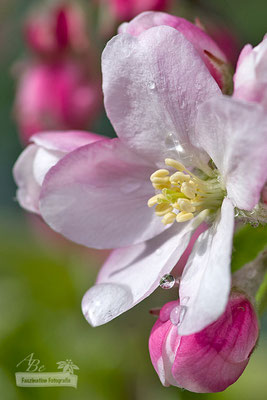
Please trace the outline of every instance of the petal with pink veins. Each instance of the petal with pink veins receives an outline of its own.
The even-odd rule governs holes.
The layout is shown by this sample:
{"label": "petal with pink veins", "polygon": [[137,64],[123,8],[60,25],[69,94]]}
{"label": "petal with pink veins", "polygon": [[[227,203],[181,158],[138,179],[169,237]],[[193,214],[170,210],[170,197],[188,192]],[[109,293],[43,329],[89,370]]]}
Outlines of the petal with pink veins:
{"label": "petal with pink veins", "polygon": [[225,62],[227,61],[225,54],[221,50],[216,43],[205,31],[189,21],[183,18],[161,12],[154,12],[148,11],[140,14],[128,23],[123,23],[119,28],[119,33],[128,33],[136,37],[146,30],[158,26],[169,26],[174,28],[183,34],[187,40],[191,42],[198,50],[200,54],[203,53],[204,58],[204,50],[205,50],[212,54],[217,58]]}
{"label": "petal with pink veins", "polygon": [[21,206],[29,211],[39,214],[39,198],[41,186],[44,178],[49,169],[53,166],[67,153],[74,150],[78,147],[101,140],[103,140],[103,136],[97,135],[92,133],[79,131],[69,131],[65,132],[55,131],[50,132],[43,132],[35,135],[30,139],[34,144],[29,145],[22,153],[15,164],[13,171],[15,181],[16,181],[18,188],[16,195]]}
{"label": "petal with pink veins", "polygon": [[48,131],[36,134],[31,137],[31,141],[40,146],[48,150],[62,151],[63,152],[68,153],[82,146],[101,140],[106,139],[106,137],[96,134],[90,132],[82,131]]}
{"label": "petal with pink veins", "polygon": [[155,167],[150,165],[130,151],[117,139],[107,139],[78,149],[66,156],[54,167],[48,173],[42,187],[40,206],[41,213],[45,221],[55,230],[73,241],[88,247],[101,248],[117,248],[139,243],[151,238],[166,229],[150,207],[148,209],[147,202],[153,193],[149,177],[154,171]]}
{"label": "petal with pink veins", "polygon": [[102,57],[103,81],[103,87],[106,111],[118,135],[125,144],[148,160],[161,165],[165,157],[180,158],[187,166],[193,161],[204,170],[207,160],[207,154],[199,149],[197,151],[189,137],[195,128],[195,122],[198,105],[216,94],[220,96],[221,92],[195,48],[181,33],[171,27],[161,26],[152,28],[135,37],[128,34],[121,34],[115,37],[107,44]]}

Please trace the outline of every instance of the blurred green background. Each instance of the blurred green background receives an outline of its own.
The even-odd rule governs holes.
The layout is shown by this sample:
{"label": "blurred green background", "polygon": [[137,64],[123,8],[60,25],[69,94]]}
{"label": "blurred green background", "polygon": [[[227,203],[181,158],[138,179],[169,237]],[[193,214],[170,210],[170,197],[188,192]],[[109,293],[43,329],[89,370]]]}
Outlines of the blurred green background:
{"label": "blurred green background", "polygon": [[[12,77],[12,65],[25,53],[21,32],[24,17],[34,1],[26,0],[1,0],[0,7],[0,124],[1,128],[0,163],[1,196],[0,229],[0,269],[1,273],[0,288],[0,399],[90,399],[94,400],[131,399],[205,399],[265,399],[267,390],[266,367],[267,335],[267,319],[262,318],[262,330],[259,344],[245,372],[238,382],[221,394],[197,395],[176,389],[162,387],[150,362],[147,344],[148,338],[154,319],[148,312],[150,308],[161,305],[176,294],[159,290],[144,302],[105,326],[93,329],[87,324],[80,310],[80,302],[85,291],[93,284],[98,269],[103,261],[105,254],[80,248],[62,240],[47,235],[45,227],[24,214],[15,201],[15,190],[11,170],[15,160],[21,151],[18,135],[12,116],[12,106],[16,86]],[[208,10],[233,26],[242,44],[248,41],[255,45],[260,41],[265,33],[267,8],[266,0],[242,1],[242,0],[179,1],[182,15],[204,14]],[[46,371],[56,371],[56,362],[70,358],[79,368],[78,388],[17,388],[15,382],[16,364],[32,352],[46,367]],[[96,124],[99,133],[112,135],[111,128],[104,116]],[[257,238],[251,238],[249,247],[244,243],[247,258],[255,251]]]}

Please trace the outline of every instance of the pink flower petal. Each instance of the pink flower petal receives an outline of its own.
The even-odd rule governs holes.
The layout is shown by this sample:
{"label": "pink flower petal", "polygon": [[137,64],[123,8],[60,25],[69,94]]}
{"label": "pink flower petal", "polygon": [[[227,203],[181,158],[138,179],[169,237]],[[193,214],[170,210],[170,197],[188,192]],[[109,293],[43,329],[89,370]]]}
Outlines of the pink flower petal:
{"label": "pink flower petal", "polygon": [[151,238],[166,229],[152,209],[148,208],[147,201],[154,193],[149,177],[154,171],[156,167],[146,164],[143,160],[132,153],[117,139],[112,140],[107,139],[78,149],[66,156],[53,168],[49,172],[44,182],[41,195],[40,207],[42,216],[51,227],[73,241],[90,247],[101,248],[116,248],[138,243]]}
{"label": "pink flower petal", "polygon": [[13,175],[16,183],[18,187],[16,195],[18,201],[21,206],[27,210],[32,212],[39,213],[39,209],[38,205],[39,199],[40,187],[35,178],[33,171],[33,164],[36,154],[38,150],[38,146],[32,144],[27,147],[22,153],[16,162],[13,169]]}
{"label": "pink flower petal", "polygon": [[225,198],[222,205],[221,211],[211,228],[210,228],[200,235],[195,244],[183,273],[180,286],[180,302],[184,309],[184,315],[178,329],[179,335],[189,335],[201,330],[214,321],[224,312],[228,299],[231,283],[231,273],[230,268],[232,249],[232,241],[234,225],[234,211],[233,206],[230,200]]}
{"label": "pink flower petal", "polygon": [[81,146],[101,140],[105,137],[90,133],[77,131],[61,132],[56,131],[54,132],[44,132],[34,135],[31,139],[34,144],[27,147],[22,153],[15,164],[13,172],[14,174],[14,178],[18,186],[17,195],[17,199],[21,206],[29,211],[34,212],[39,214],[39,197],[42,183],[45,176],[49,169],[53,166],[67,153]]}
{"label": "pink flower petal", "polygon": [[146,30],[156,26],[169,26],[174,28],[182,33],[188,41],[189,41],[196,47],[199,52],[199,54],[203,53],[203,59],[204,57],[204,50],[205,50],[212,54],[217,58],[225,62],[227,61],[225,54],[221,50],[213,39],[203,30],[194,24],[183,18],[161,12],[155,12],[150,11],[140,14],[128,23],[124,23],[119,29],[119,33],[128,33],[134,36],[138,36],[139,35]]}
{"label": "pink flower petal", "polygon": [[256,104],[250,104],[224,96],[226,97],[215,98],[202,105],[199,110],[197,126],[197,131],[195,139],[201,147],[205,149],[215,163],[221,174],[223,179],[223,183],[226,187],[228,196],[233,202],[235,206],[245,210],[251,210],[259,201],[261,191],[267,179],[267,142],[266,138],[267,126],[267,118],[262,108]]}
{"label": "pink flower petal", "polygon": [[31,137],[31,141],[38,145],[47,149],[48,150],[62,151],[63,152],[68,153],[74,150],[79,147],[101,140],[106,139],[106,137],[89,132],[81,131],[50,131],[46,132],[43,132],[36,134]]}
{"label": "pink flower petal", "polygon": [[[151,332],[149,339],[149,349],[151,361],[160,379],[161,383],[165,386],[176,385],[175,381],[170,373],[170,368],[167,368],[168,364],[167,360],[168,358],[165,352],[165,343],[169,336],[178,337],[177,332],[177,327],[173,325],[170,320],[163,322],[159,319],[154,325]],[[172,351],[173,358],[175,358],[175,352]]]}
{"label": "pink flower petal", "polygon": [[267,97],[266,93],[267,87],[267,37],[266,34],[261,43],[254,48],[249,44],[244,47],[239,57],[236,70],[234,77],[234,90],[233,97],[243,100],[260,103],[267,111]]}
{"label": "pink flower petal", "polygon": [[[165,232],[149,241],[133,246],[126,248],[114,250],[102,268],[97,279],[97,284],[93,287],[85,294],[82,305],[84,315],[90,324],[94,326],[100,325],[107,322],[121,314],[141,301],[153,292],[159,285],[160,280],[163,275],[170,272],[177,261],[185,249],[195,228],[193,220],[189,222],[180,225],[175,224]],[[110,294],[112,289],[112,297]]]}
{"label": "pink flower petal", "polygon": [[166,156],[170,156],[182,159],[185,164],[189,165],[193,157],[196,164],[203,166],[203,161],[208,160],[205,152],[195,149],[190,139],[190,134],[195,128],[195,121],[198,105],[212,96],[220,94],[220,90],[194,47],[181,33],[170,27],[162,26],[147,30],[137,37],[126,34],[121,34],[112,39],[104,50],[102,59],[104,96],[107,113],[119,137],[131,148],[148,159],[160,165]]}

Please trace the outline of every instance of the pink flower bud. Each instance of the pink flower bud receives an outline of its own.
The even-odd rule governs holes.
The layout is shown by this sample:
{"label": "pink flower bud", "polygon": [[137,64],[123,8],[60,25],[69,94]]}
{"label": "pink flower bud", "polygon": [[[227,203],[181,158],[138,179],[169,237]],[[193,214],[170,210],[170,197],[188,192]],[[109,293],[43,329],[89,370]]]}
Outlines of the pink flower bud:
{"label": "pink flower bud", "polygon": [[236,71],[234,77],[234,91],[233,96],[238,99],[260,103],[267,111],[267,76],[266,72],[267,68],[267,34],[260,44],[253,48],[250,44],[246,45],[241,52],[238,61]]}
{"label": "pink flower bud", "polygon": [[207,32],[215,41],[220,48],[234,67],[236,63],[239,55],[241,46],[239,42],[237,33],[234,31],[233,27],[228,26],[220,20],[209,19],[205,18],[204,24],[197,18],[195,22],[197,26]]}
{"label": "pink flower bud", "polygon": [[15,104],[15,114],[23,143],[26,143],[33,134],[40,131],[51,130],[56,130],[87,129],[89,125],[96,116],[100,107],[102,95],[99,81],[94,81],[82,62],[76,61],[63,61],[49,63],[35,63],[26,67],[19,78]]}
{"label": "pink flower bud", "polygon": [[126,32],[134,36],[138,36],[144,31],[153,27],[163,25],[172,27],[182,33],[189,42],[191,42],[205,63],[211,74],[224,93],[228,93],[231,79],[231,74],[228,61],[224,53],[215,42],[204,30],[183,18],[163,13],[155,12],[146,12],[139,15],[128,23],[123,23],[120,27],[118,32],[122,33]]}
{"label": "pink flower bud", "polygon": [[149,341],[149,350],[152,363],[161,381],[164,386],[174,385],[198,393],[219,392],[225,389],[239,378],[247,365],[251,354],[257,342],[259,331],[257,317],[252,305],[244,294],[237,292],[232,292],[225,312],[219,319],[198,333],[186,336],[178,336],[177,327],[185,311],[178,301],[169,302],[161,309],[159,318],[152,329]]}
{"label": "pink flower bud", "polygon": [[61,4],[60,6],[52,7],[47,7],[43,10],[39,9],[33,13],[28,19],[25,25],[25,35],[27,44],[33,51],[38,53],[43,56],[48,56],[57,57],[63,52],[68,49],[78,52],[82,51],[88,48],[89,44],[86,32],[85,22],[81,11],[78,7],[73,5]]}

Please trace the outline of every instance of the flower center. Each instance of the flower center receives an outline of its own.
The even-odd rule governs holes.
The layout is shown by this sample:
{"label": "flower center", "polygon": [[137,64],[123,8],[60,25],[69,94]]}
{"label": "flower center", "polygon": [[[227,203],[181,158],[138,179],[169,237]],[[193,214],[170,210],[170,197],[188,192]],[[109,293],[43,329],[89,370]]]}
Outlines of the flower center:
{"label": "flower center", "polygon": [[156,171],[151,175],[150,179],[154,188],[158,193],[147,201],[148,207],[156,206],[155,211],[156,215],[163,217],[162,221],[165,225],[173,223],[176,219],[177,222],[184,222],[193,218],[203,210],[216,211],[221,205],[224,197],[226,193],[219,180],[218,171],[214,170],[214,177],[209,177],[205,175],[205,179],[197,176],[190,171],[182,164],[176,160],[167,158],[165,161],[165,165],[178,170],[171,175],[168,169],[160,169]]}

